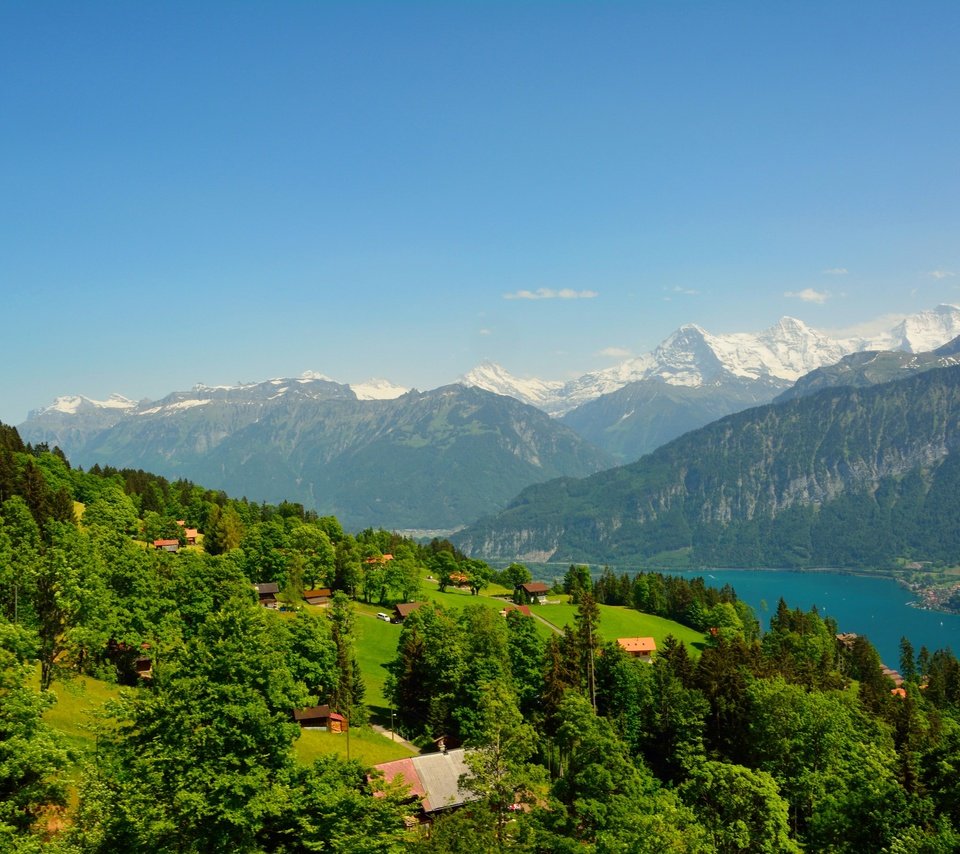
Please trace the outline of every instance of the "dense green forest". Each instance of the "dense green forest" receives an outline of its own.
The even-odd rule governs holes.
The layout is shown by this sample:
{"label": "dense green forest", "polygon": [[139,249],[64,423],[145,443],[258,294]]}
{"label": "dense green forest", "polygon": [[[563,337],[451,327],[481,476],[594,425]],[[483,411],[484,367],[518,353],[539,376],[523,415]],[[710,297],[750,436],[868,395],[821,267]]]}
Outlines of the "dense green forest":
{"label": "dense green forest", "polygon": [[[71,852],[493,852],[950,852],[960,848],[960,668],[951,651],[902,648],[903,689],[896,690],[866,638],[837,639],[841,626],[781,602],[765,633],[735,593],[654,573],[591,576],[583,567],[570,567],[558,592],[577,606],[574,622],[556,633],[515,609],[504,618],[479,602],[486,587],[497,582],[508,592],[531,577],[518,563],[498,572],[440,540],[423,545],[379,529],[347,533],[335,518],[316,516],[295,503],[257,504],[141,471],[73,468],[57,449],[24,445],[14,428],[0,429],[0,850]],[[399,787],[371,782],[363,763],[330,755],[306,764],[295,756],[294,709],[326,702],[362,730],[368,711],[355,622],[358,607],[424,600],[399,628],[385,688],[402,732],[422,746],[440,734],[470,747],[472,803],[439,816],[429,830],[405,821],[416,809]],[[700,649],[667,638],[651,665],[632,659],[600,628],[600,607],[626,606],[677,620],[706,632]],[[82,675],[124,687],[94,722],[93,750],[77,751],[46,718],[57,697]],[[437,588],[465,583],[475,604],[454,609],[422,595],[429,576]],[[264,609],[251,585],[273,581],[291,610]],[[332,588],[331,603],[321,612],[294,608],[304,590]],[[154,540],[177,540],[177,552],[154,548]],[[149,658],[152,678],[138,676]]]}

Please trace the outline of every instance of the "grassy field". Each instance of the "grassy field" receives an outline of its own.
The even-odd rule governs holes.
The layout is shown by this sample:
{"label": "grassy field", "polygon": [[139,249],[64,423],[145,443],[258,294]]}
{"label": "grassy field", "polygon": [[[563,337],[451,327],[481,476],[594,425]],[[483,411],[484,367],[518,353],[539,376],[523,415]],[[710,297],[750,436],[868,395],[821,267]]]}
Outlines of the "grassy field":
{"label": "grassy field", "polygon": [[[44,713],[44,720],[63,735],[69,747],[78,754],[89,752],[95,749],[94,725],[98,714],[108,700],[119,698],[120,690],[118,686],[83,676],[78,676],[67,681],[54,681],[50,690],[57,697],[57,702]],[[39,690],[39,666],[36,672],[34,687]]]}
{"label": "grassy field", "polygon": [[[373,765],[404,758],[415,754],[403,744],[370,729],[352,728],[349,733],[349,748],[350,758],[359,760],[365,765]],[[336,753],[346,758],[348,747],[348,737],[346,733],[331,733],[324,730],[304,729],[294,744],[295,753],[299,761],[308,764],[325,754]]]}
{"label": "grassy field", "polygon": [[388,703],[383,694],[383,688],[387,673],[384,665],[395,658],[401,626],[383,621],[361,613],[356,618],[356,647],[357,657],[366,687],[366,703],[382,718],[384,712],[389,713]]}
{"label": "grassy field", "polygon": [[[614,640],[621,637],[653,637],[659,648],[664,638],[671,634],[687,645],[693,655],[699,655],[705,640],[703,633],[666,619],[620,606],[612,606],[600,605],[600,632],[605,640]],[[531,611],[560,628],[573,623],[577,608],[569,604],[548,604],[531,606]]]}

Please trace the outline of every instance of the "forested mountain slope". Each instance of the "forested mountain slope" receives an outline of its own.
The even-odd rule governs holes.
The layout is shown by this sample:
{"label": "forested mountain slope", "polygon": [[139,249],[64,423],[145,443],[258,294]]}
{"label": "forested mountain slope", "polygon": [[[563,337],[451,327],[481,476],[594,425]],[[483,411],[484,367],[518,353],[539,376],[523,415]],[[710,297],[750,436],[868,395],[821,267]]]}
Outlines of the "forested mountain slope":
{"label": "forested mountain slope", "polygon": [[920,560],[956,560],[960,555],[960,457],[960,366],[932,370],[895,382],[861,389],[828,389],[809,397],[734,414],[680,438],[635,463],[580,480],[565,478],[526,489],[501,514],[480,521],[457,536],[458,546],[478,556],[607,562],[679,558],[696,565],[773,566],[839,565],[870,566],[889,564],[897,555]]}
{"label": "forested mountain slope", "polygon": [[[161,402],[136,407],[66,449],[72,461],[88,467],[94,464],[146,469],[172,478],[183,477],[259,501],[298,501],[322,514],[335,514],[351,529],[377,525],[395,528],[451,528],[498,509],[526,485],[563,475],[583,476],[606,467],[612,460],[537,408],[476,388],[453,385],[423,393],[413,391],[393,400],[359,400],[348,387],[327,381],[288,380],[235,389],[203,389],[172,395]],[[70,418],[59,418],[51,428],[41,419],[21,428],[25,439],[56,444]]]}
{"label": "forested mountain slope", "polygon": [[719,418],[750,407],[770,402],[785,384],[773,378],[750,379],[726,375],[699,387],[672,384],[659,377],[632,382],[617,390],[589,401],[562,416],[560,420],[596,446],[615,456],[619,462],[631,462],[689,431],[703,426]]}

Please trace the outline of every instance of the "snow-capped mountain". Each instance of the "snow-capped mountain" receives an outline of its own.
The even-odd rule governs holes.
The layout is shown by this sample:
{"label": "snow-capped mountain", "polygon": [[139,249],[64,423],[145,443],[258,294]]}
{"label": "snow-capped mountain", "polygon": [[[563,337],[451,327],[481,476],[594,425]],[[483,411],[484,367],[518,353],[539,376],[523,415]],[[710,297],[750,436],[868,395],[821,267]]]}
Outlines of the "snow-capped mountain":
{"label": "snow-capped mountain", "polygon": [[397,385],[386,379],[372,378],[361,383],[351,383],[349,387],[351,388],[359,400],[389,400],[396,399],[411,390],[409,388]]}
{"label": "snow-capped mountain", "polygon": [[491,361],[485,361],[457,380],[462,385],[477,387],[497,394],[509,396],[549,412],[549,405],[557,396],[564,386],[563,381],[545,381],[537,379],[522,379],[514,376],[501,366]]}
{"label": "snow-capped mountain", "polygon": [[942,305],[930,310],[909,316],[891,328],[875,334],[839,338],[813,329],[798,319],[785,317],[764,331],[713,335],[697,324],[684,325],[669,336],[651,353],[630,359],[610,368],[585,374],[565,383],[516,378],[499,365],[487,362],[462,376],[459,382],[516,397],[556,416],[562,415],[587,402],[616,391],[631,383],[658,378],[669,385],[693,388],[724,383],[724,379],[757,380],[773,387],[783,387],[815,369],[835,363],[848,354],[865,350],[901,350],[911,352],[925,352],[935,349],[960,334],[960,306]]}
{"label": "snow-capped mountain", "polygon": [[81,395],[67,395],[58,397],[51,405],[30,412],[28,417],[32,417],[43,412],[56,412],[71,415],[98,410],[116,410],[121,411],[135,408],[137,403],[119,394],[112,394],[105,400],[97,400]]}
{"label": "snow-capped mountain", "polygon": [[858,338],[848,342],[851,346],[850,352],[869,350],[884,350],[920,353],[931,352],[960,334],[960,310],[957,306],[943,304],[931,309],[907,317],[890,329],[875,336]]}

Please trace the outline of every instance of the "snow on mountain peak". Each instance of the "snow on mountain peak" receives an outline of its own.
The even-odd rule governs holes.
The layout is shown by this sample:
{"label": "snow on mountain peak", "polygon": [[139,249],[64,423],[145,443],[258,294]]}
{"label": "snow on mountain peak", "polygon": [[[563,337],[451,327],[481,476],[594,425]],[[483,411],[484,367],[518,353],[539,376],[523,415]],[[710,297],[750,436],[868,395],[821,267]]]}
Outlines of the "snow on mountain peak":
{"label": "snow on mountain peak", "polygon": [[351,383],[350,387],[359,400],[388,400],[395,399],[407,393],[410,389],[394,384],[388,380],[377,378],[372,378],[361,383]]}
{"label": "snow on mountain peak", "polygon": [[526,379],[515,377],[499,364],[489,361],[484,361],[456,381],[463,385],[477,387],[497,394],[510,396],[532,405],[542,408],[549,402],[564,385],[562,381],[547,381],[536,379]]}
{"label": "snow on mountain peak", "polygon": [[929,352],[960,335],[960,307],[942,303],[934,308],[907,317],[886,334],[878,338],[869,349],[894,349],[912,353]]}
{"label": "snow on mountain peak", "polygon": [[305,370],[298,379],[302,382],[307,382],[316,380],[330,382],[336,382],[328,376],[320,372],[309,370]]}
{"label": "snow on mountain peak", "polygon": [[[106,409],[125,410],[137,407],[137,403],[117,393],[111,393],[106,400],[97,400],[81,395],[68,395],[57,397],[52,405],[37,410],[36,414],[52,412],[58,412],[66,414],[74,414],[95,409]],[[33,417],[34,413],[29,416]]]}

